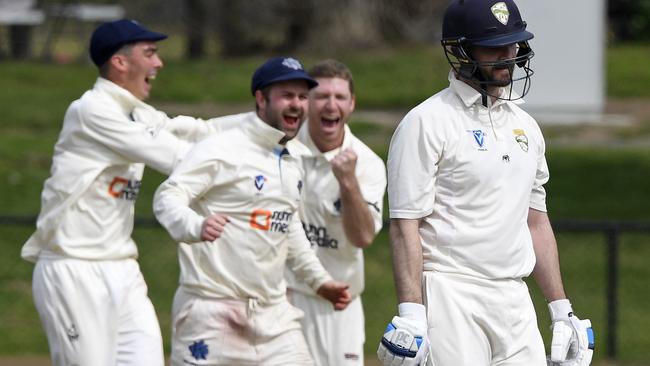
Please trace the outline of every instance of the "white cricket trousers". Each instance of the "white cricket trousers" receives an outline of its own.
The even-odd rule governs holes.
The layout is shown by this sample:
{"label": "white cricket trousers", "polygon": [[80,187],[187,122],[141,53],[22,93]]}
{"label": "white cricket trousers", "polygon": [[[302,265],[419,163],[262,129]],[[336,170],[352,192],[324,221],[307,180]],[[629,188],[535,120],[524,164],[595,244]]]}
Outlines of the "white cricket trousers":
{"label": "white cricket trousers", "polygon": [[137,262],[133,259],[106,261],[91,261],[75,259],[46,259],[40,258],[35,267],[33,277],[33,295],[36,307],[48,339],[52,361],[54,366],[144,366],[164,366],[164,359],[161,333],[153,306],[147,295],[147,288]]}
{"label": "white cricket trousers", "polygon": [[173,366],[201,365],[220,366],[314,366],[298,321],[302,318],[302,311],[292,306],[286,299],[278,304],[263,305],[252,299],[218,299],[201,297],[187,292],[180,286],[174,297],[172,332],[172,351],[171,362]]}
{"label": "white cricket trousers", "polygon": [[432,347],[427,366],[547,366],[543,341],[539,332],[536,315],[526,283],[520,279],[489,280],[463,275],[445,274],[427,271],[423,275],[423,282],[428,322],[428,336]]}
{"label": "white cricket trousers", "polygon": [[288,296],[291,303],[303,311],[305,315],[301,322],[305,337],[316,366],[364,366],[364,360],[363,348],[365,340],[364,315],[361,298],[357,295],[344,310],[338,311],[334,310],[332,303],[319,296],[308,295],[295,291],[290,291]]}

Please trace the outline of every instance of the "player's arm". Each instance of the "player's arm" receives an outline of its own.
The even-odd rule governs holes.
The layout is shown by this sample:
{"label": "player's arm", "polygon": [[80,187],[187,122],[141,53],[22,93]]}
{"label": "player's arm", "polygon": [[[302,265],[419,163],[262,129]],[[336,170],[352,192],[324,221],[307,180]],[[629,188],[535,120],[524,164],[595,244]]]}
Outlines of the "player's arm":
{"label": "player's arm", "polygon": [[530,208],[528,218],[528,224],[531,234],[536,257],[536,263],[533,273],[534,278],[547,301],[551,317],[553,333],[549,358],[549,365],[561,365],[568,361],[575,365],[586,366],[590,364],[592,358],[594,346],[594,333],[589,319],[581,320],[573,313],[572,305],[566,297],[562,282],[557,245],[553,231],[547,213]]}
{"label": "player's arm", "polygon": [[566,298],[561,277],[557,245],[551,225],[547,213],[545,212],[530,208],[528,216],[528,226],[532,237],[534,250],[536,257],[536,264],[533,273],[533,275],[544,296],[548,302]]}
{"label": "player's arm", "polygon": [[294,214],[291,220],[288,238],[287,268],[293,272],[299,280],[303,281],[309,286],[319,295],[332,303],[336,311],[346,308],[351,300],[351,295],[348,289],[349,285],[345,283],[333,280],[331,276],[323,266],[314,252],[310,247],[298,216]]}
{"label": "player's arm", "polygon": [[357,159],[357,154],[351,149],[346,149],[331,160],[332,170],[334,175],[338,182],[341,196],[341,207],[342,221],[345,234],[349,241],[355,246],[359,248],[367,248],[372,242],[376,234],[375,229],[375,223],[368,203],[363,196],[361,190],[359,183],[355,174]]}
{"label": "player's arm", "polygon": [[220,236],[223,228],[229,220],[227,216],[215,213],[206,217],[202,216],[191,208],[191,203],[197,198],[201,196],[214,185],[218,170],[218,162],[210,158],[210,154],[206,152],[206,144],[198,144],[190,153],[188,159],[182,163],[172,175],[158,187],[154,196],[154,213],[157,219],[175,240],[181,242],[197,242],[203,240],[214,240]]}
{"label": "player's arm", "polygon": [[[229,116],[217,117],[206,120],[189,116],[183,116],[169,117],[166,113],[157,110],[149,106],[144,107],[139,107],[135,108],[132,114],[135,120],[146,124],[158,130],[166,130],[182,140],[190,142],[198,142],[206,137],[237,125],[239,120]],[[237,120],[237,124],[232,122]]]}
{"label": "player's arm", "polygon": [[143,123],[137,122],[124,115],[119,111],[114,110],[110,105],[96,103],[84,105],[80,111],[83,130],[88,136],[128,161],[144,163],[148,166],[164,174],[169,174],[180,162],[185,156],[191,145],[165,130],[158,130]]}
{"label": "player's arm", "polygon": [[419,232],[419,219],[390,219],[390,235],[393,263],[393,270],[397,296],[400,303],[406,302],[422,304],[422,279],[423,267],[422,249]]}

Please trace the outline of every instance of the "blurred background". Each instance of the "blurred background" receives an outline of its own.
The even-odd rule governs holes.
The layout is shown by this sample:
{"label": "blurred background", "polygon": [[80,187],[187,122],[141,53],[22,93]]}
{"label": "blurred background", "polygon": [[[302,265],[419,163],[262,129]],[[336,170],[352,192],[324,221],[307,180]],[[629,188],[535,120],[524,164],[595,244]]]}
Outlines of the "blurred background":
{"label": "blurred background", "polygon": [[[166,66],[156,80],[149,103],[171,115],[184,114],[206,118],[254,109],[249,89],[251,73],[268,57],[278,55],[297,56],[307,68],[322,58],[335,58],[347,64],[354,74],[358,104],[350,125],[354,132],[385,160],[391,134],[406,111],[447,85],[448,65],[439,44],[442,14],[447,0],[273,0],[174,0],[100,1],[0,0],[0,269],[0,365],[49,365],[47,343],[31,298],[31,275],[33,265],[20,259],[19,250],[34,229],[42,185],[49,174],[51,156],[67,106],[93,85],[97,72],[86,54],[91,31],[101,22],[125,17],[137,19],[151,29],[168,33],[171,37],[158,45]],[[566,290],[579,317],[591,319],[597,333],[595,365],[650,365],[650,265],[650,65],[650,0],[517,1],[535,37],[530,43],[536,53],[532,66],[535,71],[528,109],[538,120],[547,139],[547,158],[552,178],[547,186],[549,211],[557,236]],[[164,177],[147,169],[136,209],[137,222],[134,237],[140,249],[140,263],[161,324],[166,349],[169,353],[169,325],[171,302],[179,274],[174,243],[152,218],[151,197]],[[366,289],[363,298],[366,314],[366,364],[374,365],[376,344],[396,308],[388,235],[385,229],[366,252]],[[550,342],[548,310],[533,281],[529,281],[546,345]]]}

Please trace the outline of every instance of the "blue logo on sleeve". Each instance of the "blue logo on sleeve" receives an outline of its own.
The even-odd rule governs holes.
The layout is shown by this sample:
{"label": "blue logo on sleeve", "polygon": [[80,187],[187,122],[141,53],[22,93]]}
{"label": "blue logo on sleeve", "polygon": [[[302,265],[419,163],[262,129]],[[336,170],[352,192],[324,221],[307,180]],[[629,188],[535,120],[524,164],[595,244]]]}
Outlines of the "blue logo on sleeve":
{"label": "blue logo on sleeve", "polygon": [[258,191],[260,191],[263,187],[266,180],[266,179],[267,178],[262,175],[257,175],[255,178],[254,184]]}
{"label": "blue logo on sleeve", "polygon": [[209,352],[207,343],[206,345],[203,339],[199,341],[196,341],[191,345],[188,347],[190,351],[192,356],[197,360],[201,359],[206,360],[206,356],[207,356]]}

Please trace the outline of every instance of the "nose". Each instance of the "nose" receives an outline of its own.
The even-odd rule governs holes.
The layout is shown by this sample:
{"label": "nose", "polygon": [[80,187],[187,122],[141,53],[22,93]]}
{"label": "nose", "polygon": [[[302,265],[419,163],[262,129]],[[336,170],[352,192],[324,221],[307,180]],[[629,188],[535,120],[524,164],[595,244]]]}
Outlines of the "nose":
{"label": "nose", "polygon": [[161,57],[157,54],[155,54],[153,58],[154,62],[154,66],[155,68],[159,69],[163,68],[164,64]]}
{"label": "nose", "polygon": [[504,46],[499,48],[499,53],[501,58],[511,58],[515,57],[518,48],[518,44],[509,44],[511,45]]}

